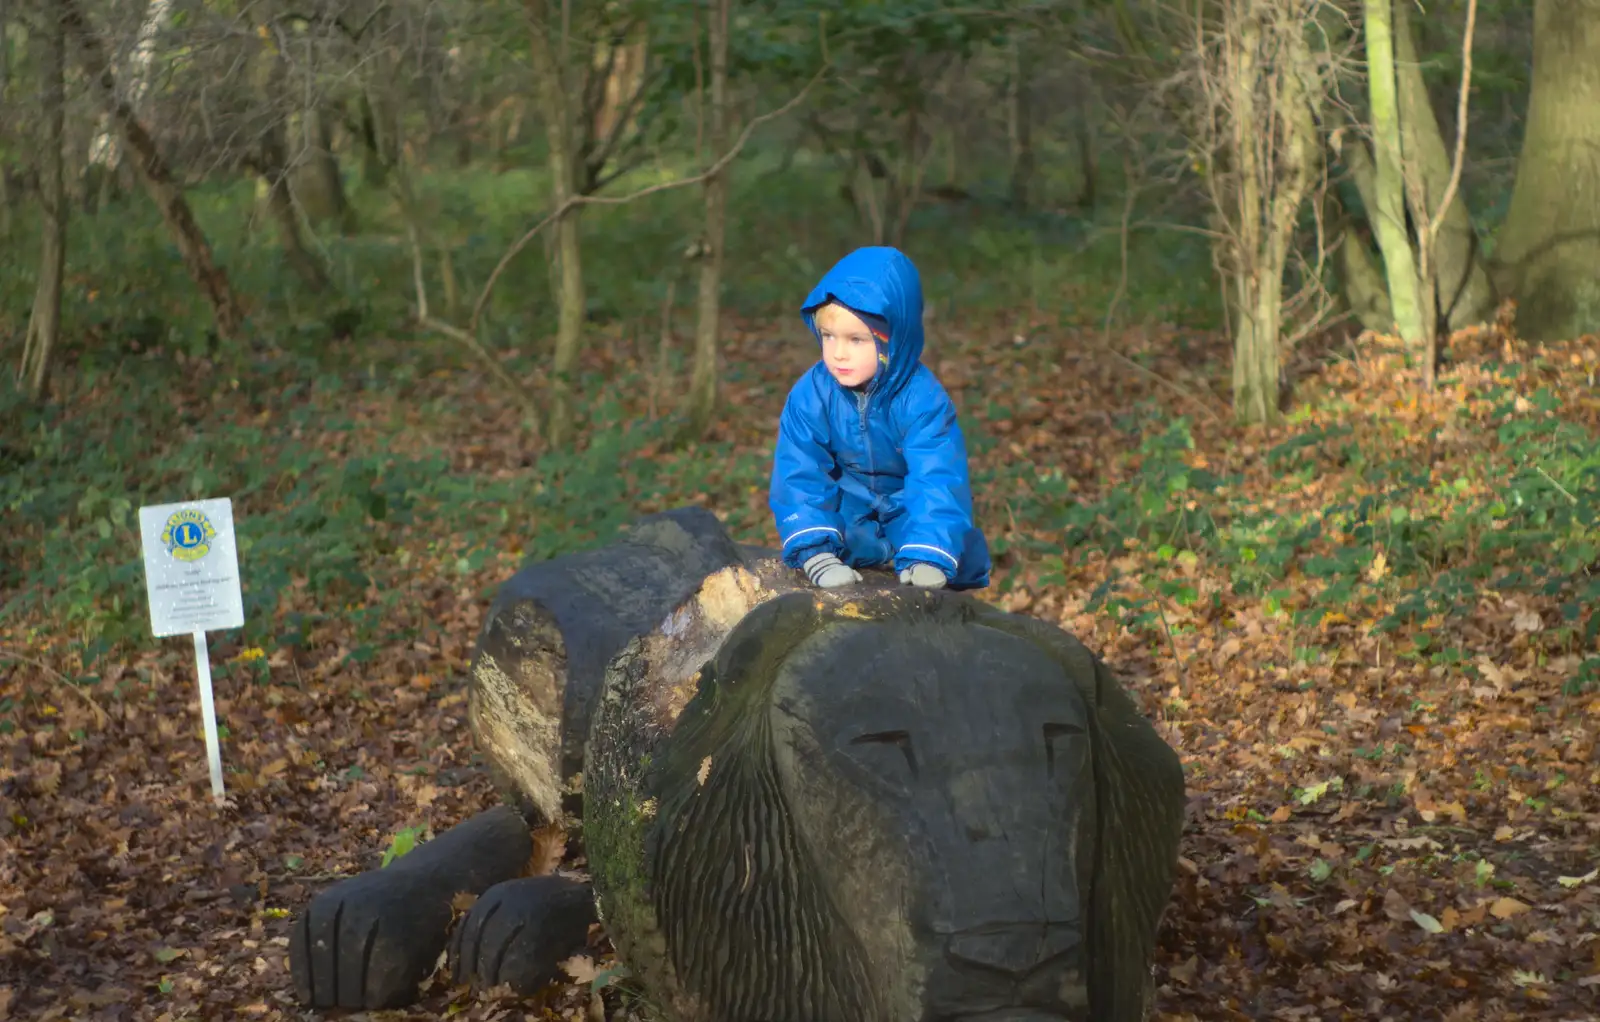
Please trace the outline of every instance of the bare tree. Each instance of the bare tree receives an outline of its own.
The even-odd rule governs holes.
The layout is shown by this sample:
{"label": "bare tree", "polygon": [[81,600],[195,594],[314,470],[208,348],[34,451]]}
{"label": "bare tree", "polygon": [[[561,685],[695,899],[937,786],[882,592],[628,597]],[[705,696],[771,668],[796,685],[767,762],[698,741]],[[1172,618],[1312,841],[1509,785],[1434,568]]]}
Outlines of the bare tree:
{"label": "bare tree", "polygon": [[116,80],[99,37],[80,11],[79,0],[57,0],[62,25],[77,44],[79,59],[106,109],[149,194],[161,212],[188,271],[212,308],[217,334],[224,339],[234,339],[239,333],[244,317],[225,270],[216,264],[210,247],[166,161],[126,98],[119,93]]}
{"label": "bare tree", "polygon": [[[1440,196],[1434,201],[1431,194],[1438,186],[1428,180],[1427,167],[1420,153],[1408,177],[1418,222],[1418,265],[1424,309],[1431,313],[1425,326],[1427,333],[1423,362],[1423,388],[1431,391],[1435,382],[1442,332],[1448,329],[1448,312],[1440,309],[1440,279],[1435,267],[1436,250],[1441,228],[1453,209],[1465,209],[1454,204],[1461,178],[1465,155],[1468,107],[1472,74],[1472,50],[1477,14],[1477,0],[1468,0],[1463,46],[1463,62],[1458,97],[1456,142],[1449,177]],[[1436,201],[1438,205],[1430,211],[1430,205]],[[1475,261],[1468,271],[1476,268]]]}
{"label": "bare tree", "polygon": [[[1498,299],[1484,263],[1484,252],[1459,186],[1464,160],[1465,124],[1457,122],[1454,153],[1445,143],[1423,74],[1424,64],[1415,41],[1416,27],[1407,2],[1394,5],[1395,63],[1407,181],[1407,196],[1417,245],[1420,297],[1429,337],[1483,321],[1492,315]],[[1477,0],[1468,0],[1463,39],[1463,82],[1455,95],[1458,118],[1466,115],[1465,101],[1471,84],[1472,49],[1477,19]],[[1427,240],[1422,235],[1425,225],[1435,223]]]}
{"label": "bare tree", "polygon": [[67,220],[63,158],[65,126],[65,36],[61,18],[46,14],[41,20],[42,40],[40,67],[44,115],[40,160],[40,198],[43,215],[40,266],[33,305],[28,325],[19,377],[32,399],[41,401],[47,392],[49,373],[60,331]]}
{"label": "bare tree", "polygon": [[[705,236],[701,254],[698,300],[698,316],[688,400],[689,436],[702,436],[710,428],[715,411],[720,370],[719,357],[720,295],[724,249],[726,196],[728,191],[728,169],[708,170],[704,185],[705,209]],[[707,0],[710,75],[709,140],[711,151],[720,155],[727,150],[728,118],[728,53],[731,0]]]}
{"label": "bare tree", "polygon": [[[419,318],[427,325],[462,342],[482,361],[493,375],[527,408],[533,406],[523,387],[507,373],[482,344],[477,335],[484,313],[498,283],[514,259],[530,244],[572,209],[583,205],[625,205],[662,192],[702,184],[713,176],[722,173],[743,150],[756,129],[769,122],[785,117],[804,103],[829,68],[825,62],[811,80],[782,106],[751,118],[728,149],[700,174],[653,184],[621,196],[572,195],[533,225],[503,253],[481,289],[464,329],[429,317],[420,271],[415,274],[418,291]],[[420,265],[419,249],[413,245],[414,256]]]}
{"label": "bare tree", "polygon": [[[276,228],[284,259],[311,291],[320,292],[327,288],[328,280],[320,263],[306,247],[291,185],[289,157],[284,120],[270,114],[261,127],[253,150],[246,153],[242,160],[259,178],[258,194]],[[250,77],[261,97],[275,97],[285,89],[286,71],[270,18],[265,15],[266,5],[257,5],[254,10],[259,18],[255,25],[260,44],[251,58]]]}
{"label": "bare tree", "polygon": [[570,64],[570,0],[564,0],[554,12],[548,0],[524,0],[530,34],[530,48],[541,115],[545,123],[553,202],[557,209],[555,225],[555,257],[559,266],[558,327],[552,362],[552,384],[546,433],[552,444],[561,445],[569,430],[571,384],[581,344],[586,308],[579,224],[580,210],[570,202],[578,194],[573,132],[572,74]]}
{"label": "bare tree", "polygon": [[[1278,420],[1281,385],[1281,347],[1314,330],[1330,312],[1333,301],[1323,285],[1325,245],[1318,202],[1311,203],[1315,229],[1314,256],[1308,261],[1294,241],[1306,201],[1326,183],[1319,126],[1336,55],[1312,49],[1313,28],[1322,6],[1293,0],[1221,0],[1212,19],[1200,5],[1193,18],[1193,80],[1197,86],[1199,136],[1190,143],[1202,160],[1219,231],[1214,249],[1234,314],[1233,401],[1235,414],[1242,422],[1272,422]],[[1298,291],[1284,299],[1285,273],[1292,268],[1299,279]]]}
{"label": "bare tree", "polygon": [[[113,69],[127,91],[126,99],[136,115],[143,116],[143,107],[149,90],[151,69],[157,50],[157,40],[169,23],[174,7],[173,0],[150,0],[139,28],[132,52],[123,66]],[[88,168],[91,176],[85,187],[99,191],[91,200],[100,205],[114,185],[121,155],[108,114],[102,112],[88,152]]]}

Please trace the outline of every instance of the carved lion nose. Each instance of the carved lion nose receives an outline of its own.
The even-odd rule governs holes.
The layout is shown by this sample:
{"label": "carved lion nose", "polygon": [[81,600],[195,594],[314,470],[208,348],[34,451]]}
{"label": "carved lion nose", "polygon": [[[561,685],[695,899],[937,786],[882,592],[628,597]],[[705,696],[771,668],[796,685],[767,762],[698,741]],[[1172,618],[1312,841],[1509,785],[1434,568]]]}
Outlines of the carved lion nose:
{"label": "carved lion nose", "polygon": [[1060,956],[1079,945],[1082,937],[1076,924],[1032,924],[993,925],[965,931],[952,935],[947,942],[947,954],[953,961],[999,971],[1015,978],[1022,978],[1041,965]]}

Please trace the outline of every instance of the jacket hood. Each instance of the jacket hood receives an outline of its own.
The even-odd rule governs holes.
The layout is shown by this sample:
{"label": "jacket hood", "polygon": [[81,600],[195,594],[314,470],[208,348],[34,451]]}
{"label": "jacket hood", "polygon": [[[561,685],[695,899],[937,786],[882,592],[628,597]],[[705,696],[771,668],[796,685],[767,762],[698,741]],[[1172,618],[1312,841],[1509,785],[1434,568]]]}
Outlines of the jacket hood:
{"label": "jacket hood", "polygon": [[862,247],[845,256],[827,272],[806,298],[801,310],[802,319],[821,345],[815,322],[815,311],[832,299],[858,313],[883,320],[888,326],[888,343],[879,341],[880,354],[886,354],[888,362],[869,385],[869,391],[891,397],[905,385],[917,368],[924,347],[923,300],[919,273],[910,258],[893,246]]}

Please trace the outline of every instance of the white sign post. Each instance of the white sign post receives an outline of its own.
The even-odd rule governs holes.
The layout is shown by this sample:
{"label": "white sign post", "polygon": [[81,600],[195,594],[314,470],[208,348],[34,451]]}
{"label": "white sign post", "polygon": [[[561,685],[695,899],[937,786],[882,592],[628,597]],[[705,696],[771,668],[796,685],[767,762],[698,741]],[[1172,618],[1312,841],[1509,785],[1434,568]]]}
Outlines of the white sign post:
{"label": "white sign post", "polygon": [[225,498],[140,507],[139,518],[152,628],[155,637],[192,634],[213,797],[219,804],[224,798],[223,776],[214,706],[206,631],[242,627],[244,618],[231,500]]}

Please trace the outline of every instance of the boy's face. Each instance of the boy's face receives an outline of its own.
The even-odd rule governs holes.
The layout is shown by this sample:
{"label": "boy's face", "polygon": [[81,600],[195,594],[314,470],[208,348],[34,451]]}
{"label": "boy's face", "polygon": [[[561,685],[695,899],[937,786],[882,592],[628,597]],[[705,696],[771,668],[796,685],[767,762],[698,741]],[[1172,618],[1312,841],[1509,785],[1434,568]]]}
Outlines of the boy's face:
{"label": "boy's face", "polygon": [[872,379],[878,369],[878,353],[876,343],[868,327],[859,317],[839,305],[830,303],[817,311],[814,321],[821,339],[824,361],[831,375],[842,385],[848,387],[859,387]]}

